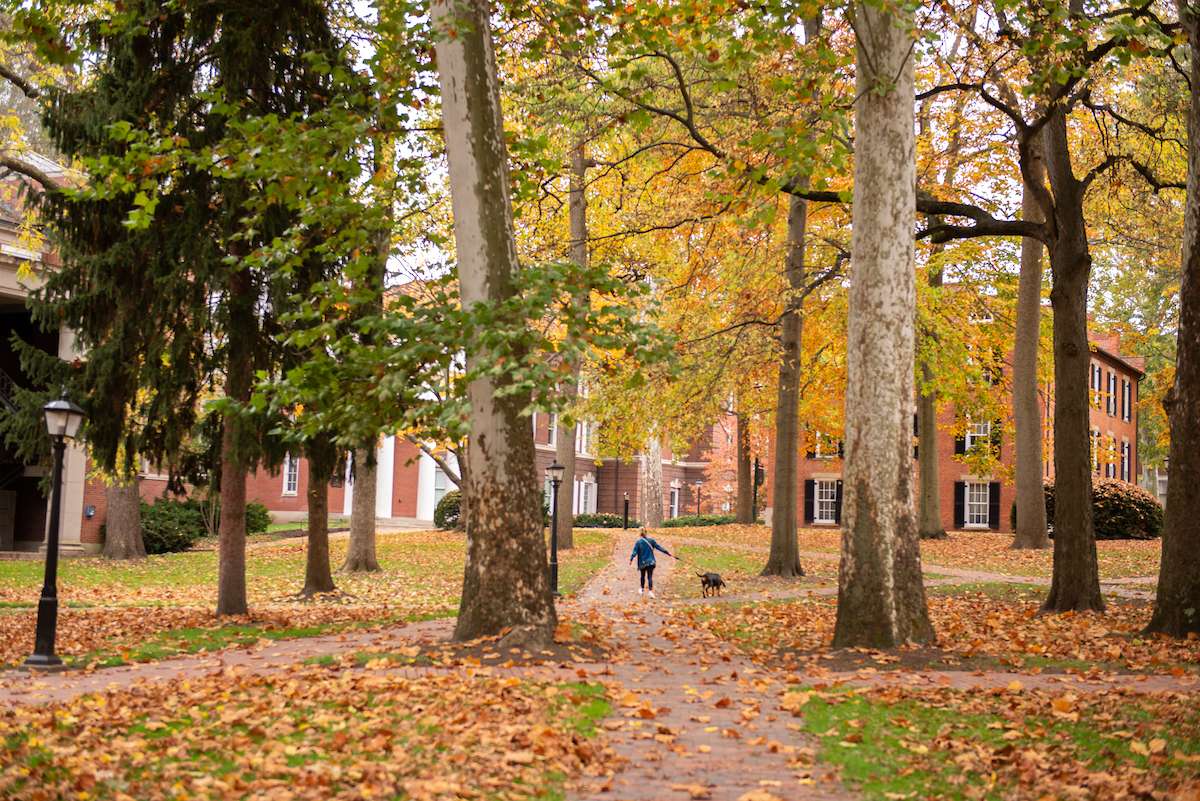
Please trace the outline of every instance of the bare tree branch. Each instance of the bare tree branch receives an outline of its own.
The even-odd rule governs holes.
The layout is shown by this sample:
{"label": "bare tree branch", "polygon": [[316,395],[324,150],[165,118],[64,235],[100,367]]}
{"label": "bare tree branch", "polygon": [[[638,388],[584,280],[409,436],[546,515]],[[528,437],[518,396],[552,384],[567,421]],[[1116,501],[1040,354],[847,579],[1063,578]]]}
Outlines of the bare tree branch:
{"label": "bare tree branch", "polygon": [[0,78],[4,78],[15,86],[30,99],[38,99],[41,94],[41,90],[6,64],[0,62]]}

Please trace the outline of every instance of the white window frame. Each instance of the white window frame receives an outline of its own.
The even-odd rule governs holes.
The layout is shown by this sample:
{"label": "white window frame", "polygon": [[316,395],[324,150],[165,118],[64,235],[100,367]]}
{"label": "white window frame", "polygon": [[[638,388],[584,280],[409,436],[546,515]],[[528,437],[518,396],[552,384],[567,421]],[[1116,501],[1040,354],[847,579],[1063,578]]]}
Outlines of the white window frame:
{"label": "white window frame", "polygon": [[451,483],[447,474],[439,466],[435,464],[434,469],[434,482],[433,486],[434,498],[434,507],[435,509],[447,492],[449,492]]}
{"label": "white window frame", "polygon": [[1120,477],[1122,481],[1130,482],[1130,444],[1127,439],[1123,439],[1121,444],[1120,453]]}
{"label": "white window frame", "polygon": [[813,523],[820,525],[832,525],[837,523],[837,479],[817,479],[814,483],[814,496]]}
{"label": "white window frame", "polygon": [[555,447],[557,443],[557,432],[558,428],[557,419],[557,414],[551,411],[548,415],[548,443],[550,447]]}
{"label": "white window frame", "polygon": [[589,457],[593,455],[592,445],[593,427],[594,424],[586,421],[580,421],[576,427],[576,455]]}
{"label": "white window frame", "polygon": [[1099,474],[1101,461],[1100,453],[1101,437],[1100,431],[1098,427],[1093,427],[1091,432],[1092,462],[1092,468],[1094,473]]}
{"label": "white window frame", "polygon": [[298,494],[299,472],[299,460],[289,452],[285,454],[283,469],[282,496],[287,497],[293,497]]}
{"label": "white window frame", "polygon": [[985,421],[978,422],[969,422],[967,428],[965,436],[965,451],[970,452],[975,446],[978,441],[984,441],[985,447],[990,445],[991,433],[991,421]]}
{"label": "white window frame", "polygon": [[967,481],[964,487],[964,526],[968,529],[983,529],[990,528],[990,486],[988,482]]}
{"label": "white window frame", "polygon": [[680,488],[675,487],[671,487],[669,497],[669,515],[671,519],[679,517]]}

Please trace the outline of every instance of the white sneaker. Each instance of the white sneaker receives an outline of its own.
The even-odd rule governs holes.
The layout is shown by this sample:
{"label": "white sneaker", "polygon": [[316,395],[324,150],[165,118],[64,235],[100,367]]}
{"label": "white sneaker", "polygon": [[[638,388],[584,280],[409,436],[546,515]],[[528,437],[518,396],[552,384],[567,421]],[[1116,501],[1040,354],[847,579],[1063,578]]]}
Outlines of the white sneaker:
{"label": "white sneaker", "polygon": [[644,588],[639,588],[639,596],[640,596],[644,594]]}
{"label": "white sneaker", "polygon": [[655,598],[655,594],[653,590],[649,590],[649,595],[651,598]]}

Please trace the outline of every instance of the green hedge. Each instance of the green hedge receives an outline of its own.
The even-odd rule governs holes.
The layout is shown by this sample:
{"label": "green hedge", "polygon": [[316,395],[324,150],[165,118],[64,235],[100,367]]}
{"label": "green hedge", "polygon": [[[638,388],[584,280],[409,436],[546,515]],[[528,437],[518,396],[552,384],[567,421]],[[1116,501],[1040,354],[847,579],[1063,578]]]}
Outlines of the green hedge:
{"label": "green hedge", "polygon": [[[1092,488],[1093,518],[1096,540],[1139,539],[1153,539],[1161,536],[1163,517],[1163,508],[1151,493],[1135,485],[1115,479],[1093,477]],[[1048,527],[1054,525],[1055,485],[1051,482],[1046,482],[1044,488]],[[1014,528],[1016,523],[1016,512],[1014,503],[1011,516]]]}
{"label": "green hedge", "polygon": [[[580,514],[575,516],[573,522],[574,527],[583,528],[622,528],[624,524],[623,515],[606,514]],[[640,523],[632,518],[629,522],[629,528],[640,528]]]}
{"label": "green hedge", "polygon": [[703,514],[676,517],[663,522],[662,528],[684,527],[713,526],[731,524],[736,522],[736,515],[729,515]]}
{"label": "green hedge", "polygon": [[456,529],[461,528],[461,493],[457,490],[450,490],[444,495],[435,508],[434,519],[435,526],[440,529]]}
{"label": "green hedge", "polygon": [[[195,499],[182,500],[158,498],[153,504],[141,503],[141,517],[143,540],[148,554],[171,553],[188,550],[199,539],[209,533],[205,521],[207,502]],[[251,502],[246,507],[246,533],[260,533],[266,531],[271,521],[267,508],[259,503]],[[213,504],[214,520],[219,520],[219,504]]]}

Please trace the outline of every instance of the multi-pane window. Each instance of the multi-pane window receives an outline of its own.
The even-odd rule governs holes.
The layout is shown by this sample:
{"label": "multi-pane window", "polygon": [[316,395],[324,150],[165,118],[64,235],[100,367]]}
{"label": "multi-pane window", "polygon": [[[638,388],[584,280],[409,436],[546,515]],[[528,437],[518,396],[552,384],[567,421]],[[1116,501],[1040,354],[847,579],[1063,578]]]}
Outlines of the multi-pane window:
{"label": "multi-pane window", "polygon": [[548,443],[552,446],[556,445],[557,433],[557,416],[554,412],[549,414],[548,431]]}
{"label": "multi-pane window", "polygon": [[1120,478],[1124,481],[1130,481],[1130,460],[1131,450],[1129,440],[1123,440],[1121,444],[1120,457]]}
{"label": "multi-pane window", "polygon": [[815,485],[814,523],[832,524],[836,522],[837,514],[837,480],[816,480]]}
{"label": "multi-pane window", "polygon": [[976,445],[986,447],[991,435],[991,421],[982,421],[984,422],[972,423],[968,426],[965,438],[966,442],[966,449],[969,453]]}
{"label": "multi-pane window", "polygon": [[989,485],[985,482],[967,482],[965,490],[966,494],[965,501],[965,523],[969,526],[988,526],[990,522],[989,513]]}
{"label": "multi-pane window", "polygon": [[670,492],[669,509],[669,515],[672,519],[679,516],[679,508],[680,490],[677,488],[671,488]]}
{"label": "multi-pane window", "polygon": [[593,423],[585,422],[581,422],[577,424],[576,438],[576,452],[580,455],[589,456],[593,454],[593,450],[595,430]]}
{"label": "multi-pane window", "polygon": [[1117,399],[1116,394],[1116,378],[1110,369],[1106,374],[1106,412],[1111,416],[1115,416],[1116,412]]}
{"label": "multi-pane window", "polygon": [[283,470],[283,495],[296,495],[298,490],[299,466],[299,460],[289,453],[285,455]]}
{"label": "multi-pane window", "polygon": [[1132,420],[1132,383],[1124,378],[1122,381],[1122,411],[1121,418],[1126,421]]}
{"label": "multi-pane window", "polygon": [[1098,475],[1100,471],[1101,457],[1100,448],[1101,450],[1101,436],[1099,428],[1093,428],[1091,434],[1091,451],[1093,471]]}
{"label": "multi-pane window", "polygon": [[449,490],[449,478],[440,466],[435,466],[434,479],[434,504],[435,508]]}

